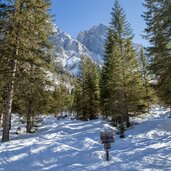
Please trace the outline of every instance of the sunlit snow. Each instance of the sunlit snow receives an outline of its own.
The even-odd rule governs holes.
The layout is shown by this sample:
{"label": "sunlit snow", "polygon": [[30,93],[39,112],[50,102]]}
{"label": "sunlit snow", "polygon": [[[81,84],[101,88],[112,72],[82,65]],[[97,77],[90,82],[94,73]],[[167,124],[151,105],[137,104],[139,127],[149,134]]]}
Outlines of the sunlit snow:
{"label": "sunlit snow", "polygon": [[[107,127],[111,128],[105,121],[101,120],[85,121],[87,122],[72,120],[69,118],[58,120],[51,116],[45,117],[42,125],[38,129],[37,133],[33,134],[29,134],[21,133],[20,135],[16,135],[14,130],[11,132],[11,141],[6,143],[0,143],[0,171],[171,171],[171,119],[168,118],[168,111],[162,108],[156,107],[152,109],[151,114],[144,116],[140,116],[132,119],[133,122],[138,123],[132,128],[126,131],[126,139],[121,139],[116,135],[114,143],[110,152],[110,161],[105,161],[105,153],[102,146],[99,142],[99,131]],[[14,129],[18,126],[16,114],[15,119]]]}

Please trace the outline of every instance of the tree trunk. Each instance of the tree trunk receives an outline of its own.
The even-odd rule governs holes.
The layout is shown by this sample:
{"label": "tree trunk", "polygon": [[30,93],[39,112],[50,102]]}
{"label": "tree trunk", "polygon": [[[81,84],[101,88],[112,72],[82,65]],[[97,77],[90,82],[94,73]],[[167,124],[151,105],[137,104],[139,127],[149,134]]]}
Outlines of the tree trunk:
{"label": "tree trunk", "polygon": [[32,106],[31,101],[29,104],[27,116],[27,120],[26,131],[27,133],[31,133],[32,127],[31,114],[32,116]]}
{"label": "tree trunk", "polygon": [[31,120],[31,127],[33,128],[35,124],[35,117],[36,116],[32,115]]}
{"label": "tree trunk", "polygon": [[124,121],[124,117],[122,115],[121,119],[120,128],[120,138],[124,138],[125,137],[125,133],[123,132],[125,132]]}
{"label": "tree trunk", "polygon": [[126,126],[127,128],[131,126],[130,125],[129,114],[128,111],[125,117],[126,117]]}
{"label": "tree trunk", "polygon": [[11,122],[12,114],[10,112],[9,121],[9,130],[11,130],[11,124],[12,126]]}
{"label": "tree trunk", "polygon": [[32,126],[31,123],[31,117],[29,113],[27,115],[27,120],[26,131],[27,133],[31,133]]}
{"label": "tree trunk", "polygon": [[[6,142],[9,141],[9,137],[10,123],[11,122],[10,119],[12,107],[13,97],[14,90],[14,86],[16,71],[17,65],[17,61],[16,59],[12,61],[11,72],[12,70],[12,75],[8,83],[8,91],[6,99],[5,107],[3,115],[3,129],[2,138],[2,142]],[[18,54],[18,50],[17,50],[15,55]]]}
{"label": "tree trunk", "polygon": [[[122,60],[121,65],[122,65],[121,70],[123,78],[123,85],[124,91],[123,89],[124,93],[124,104],[125,112],[124,116],[125,118],[124,119],[126,123],[126,126],[129,127],[130,127],[129,114],[128,105],[127,96],[127,92],[126,77],[124,65],[124,61]],[[122,58],[123,58],[124,53],[123,50],[123,43],[121,39],[120,43],[120,47],[121,53]],[[121,35],[118,36],[121,38]]]}
{"label": "tree trunk", "polygon": [[0,128],[2,125],[2,114],[0,112]]}
{"label": "tree trunk", "polygon": [[95,107],[92,103],[92,94],[89,94],[89,99],[90,97],[89,102],[89,112],[90,116],[88,117],[91,121],[92,120],[95,118],[94,114],[95,116],[94,112],[93,107]]}
{"label": "tree trunk", "polygon": [[141,73],[143,73],[144,83],[146,95],[147,111],[149,115],[150,112],[150,98],[148,86],[148,76],[146,68],[147,68],[146,61],[144,54],[143,48],[141,46],[141,59],[143,68],[143,72]]}
{"label": "tree trunk", "polygon": [[[9,133],[11,121],[12,101],[13,103],[14,86],[16,73],[17,67],[17,61],[16,57],[18,56],[19,52],[18,46],[19,44],[19,38],[20,30],[18,27],[18,31],[16,35],[16,45],[14,49],[14,55],[11,61],[11,70],[10,70],[12,74],[10,78],[8,78],[9,80],[7,87],[8,89],[7,96],[6,98],[4,111],[3,116],[3,129],[2,138],[2,142],[6,142],[9,141]],[[19,13],[20,15],[22,4],[20,4],[20,8]],[[16,12],[15,10],[14,12]]]}
{"label": "tree trunk", "polygon": [[126,127],[130,127],[130,123],[129,116],[128,103],[127,101],[128,97],[127,99],[126,87],[124,83],[124,109],[125,107],[124,114],[124,119],[123,119],[126,123]]}

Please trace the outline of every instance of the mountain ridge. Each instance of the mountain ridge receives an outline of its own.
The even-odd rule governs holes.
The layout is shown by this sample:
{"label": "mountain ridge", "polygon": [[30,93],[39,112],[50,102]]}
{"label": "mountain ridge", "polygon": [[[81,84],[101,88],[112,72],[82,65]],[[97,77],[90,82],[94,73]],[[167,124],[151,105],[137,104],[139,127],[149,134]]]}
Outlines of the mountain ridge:
{"label": "mountain ridge", "polygon": [[[56,45],[55,49],[57,58],[55,60],[58,65],[62,66],[64,70],[65,70],[73,75],[78,75],[80,66],[81,57],[84,56],[89,58],[94,62],[101,66],[102,64],[103,66],[104,48],[105,44],[108,30],[108,27],[102,24],[100,24],[96,26],[93,26],[89,29],[84,31],[80,31],[77,36],[77,38],[73,38],[70,34],[65,32],[61,30],[56,26],[54,26],[54,30],[55,34],[54,36],[54,40],[53,40]],[[139,52],[141,45],[137,44],[134,44],[135,50]]]}

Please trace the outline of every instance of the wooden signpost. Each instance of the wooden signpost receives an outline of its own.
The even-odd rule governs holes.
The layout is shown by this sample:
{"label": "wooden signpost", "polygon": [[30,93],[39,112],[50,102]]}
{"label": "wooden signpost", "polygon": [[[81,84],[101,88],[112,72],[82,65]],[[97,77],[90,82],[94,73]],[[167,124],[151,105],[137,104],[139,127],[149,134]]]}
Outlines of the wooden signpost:
{"label": "wooden signpost", "polygon": [[104,144],[104,148],[106,152],[106,160],[109,161],[109,149],[111,149],[111,143],[114,143],[114,132],[112,131],[102,131],[104,132],[100,132],[100,140],[101,144]]}

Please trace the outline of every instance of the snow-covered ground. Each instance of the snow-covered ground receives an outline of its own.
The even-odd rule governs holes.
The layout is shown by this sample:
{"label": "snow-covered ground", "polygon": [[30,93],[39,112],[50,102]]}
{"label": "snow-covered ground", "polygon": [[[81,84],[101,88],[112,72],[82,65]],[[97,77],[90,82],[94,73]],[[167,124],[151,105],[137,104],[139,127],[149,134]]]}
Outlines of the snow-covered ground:
{"label": "snow-covered ground", "polygon": [[[43,125],[39,127],[37,133],[29,135],[24,133],[20,135],[15,135],[13,131],[11,138],[11,141],[6,143],[0,143],[0,171],[171,171],[171,119],[167,119],[168,111],[158,107],[152,109],[151,113],[145,117],[140,115],[138,118],[133,118],[134,122],[140,123],[126,132],[126,139],[121,139],[117,136],[115,137],[115,141],[110,152],[110,161],[105,161],[105,153],[102,146],[99,142],[99,134],[100,130],[107,126],[106,121],[98,120],[83,122],[74,120],[67,118],[63,120],[58,120],[50,116],[45,118]],[[17,124],[16,120],[14,124]]]}

